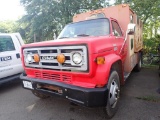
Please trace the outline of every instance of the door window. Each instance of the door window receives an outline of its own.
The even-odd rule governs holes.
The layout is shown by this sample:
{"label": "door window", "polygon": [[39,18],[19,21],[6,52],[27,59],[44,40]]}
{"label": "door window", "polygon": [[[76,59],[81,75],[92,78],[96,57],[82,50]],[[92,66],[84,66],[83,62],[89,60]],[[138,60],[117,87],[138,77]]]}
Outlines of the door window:
{"label": "door window", "polygon": [[15,49],[14,44],[11,37],[9,36],[0,36],[0,52],[10,51],[14,51]]}
{"label": "door window", "polygon": [[122,32],[117,22],[113,21],[112,22],[113,34],[116,36],[122,36]]}

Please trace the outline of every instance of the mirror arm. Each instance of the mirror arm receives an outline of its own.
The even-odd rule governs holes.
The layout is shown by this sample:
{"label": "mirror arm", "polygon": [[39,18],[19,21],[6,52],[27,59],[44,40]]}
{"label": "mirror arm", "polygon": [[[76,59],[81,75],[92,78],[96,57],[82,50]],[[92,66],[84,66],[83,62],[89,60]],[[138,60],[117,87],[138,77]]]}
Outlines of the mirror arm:
{"label": "mirror arm", "polygon": [[126,42],[128,35],[128,29],[126,32],[124,41],[120,50],[119,54],[121,54],[122,51]]}

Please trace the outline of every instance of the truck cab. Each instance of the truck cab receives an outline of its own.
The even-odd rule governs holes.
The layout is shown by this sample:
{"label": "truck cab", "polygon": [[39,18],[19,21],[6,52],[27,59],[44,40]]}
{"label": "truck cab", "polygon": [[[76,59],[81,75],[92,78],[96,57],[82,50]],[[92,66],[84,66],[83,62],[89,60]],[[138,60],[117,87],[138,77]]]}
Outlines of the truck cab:
{"label": "truck cab", "polygon": [[[66,25],[58,37],[57,40],[53,40],[44,42],[29,44],[22,46],[21,55],[22,53],[22,60],[25,71],[25,73],[21,75],[22,82],[25,89],[31,90],[34,95],[41,98],[47,98],[48,96],[57,95],[67,99],[72,102],[81,105],[89,107],[104,107],[105,112],[107,117],[109,118],[113,117],[116,112],[118,105],[120,93],[120,85],[124,84],[126,79],[129,75],[133,69],[140,70],[141,64],[141,57],[142,43],[141,32],[142,24],[139,28],[140,22],[135,13],[130,9],[128,5],[119,5],[92,11],[91,11],[73,16],[73,23]],[[138,20],[139,26],[137,23]]]}
{"label": "truck cab", "polygon": [[19,33],[14,33],[10,34],[6,33],[0,33],[0,84],[17,79],[23,71],[23,67],[22,66],[20,54],[21,46],[24,44],[22,39]]}

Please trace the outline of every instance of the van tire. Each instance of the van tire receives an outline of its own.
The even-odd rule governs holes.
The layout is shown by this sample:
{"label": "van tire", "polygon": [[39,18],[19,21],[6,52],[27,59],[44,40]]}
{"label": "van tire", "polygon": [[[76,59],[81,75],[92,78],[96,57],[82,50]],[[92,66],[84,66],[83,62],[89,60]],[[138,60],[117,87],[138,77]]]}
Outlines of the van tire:
{"label": "van tire", "polygon": [[105,114],[107,118],[112,118],[114,116],[118,109],[119,98],[120,92],[120,83],[119,76],[117,72],[117,70],[116,72],[115,70],[111,72],[110,75],[107,86],[108,90],[107,101],[106,105],[104,109]]}
{"label": "van tire", "polygon": [[39,98],[44,99],[48,98],[49,96],[41,93],[35,90],[32,90],[32,92],[35,96]]}

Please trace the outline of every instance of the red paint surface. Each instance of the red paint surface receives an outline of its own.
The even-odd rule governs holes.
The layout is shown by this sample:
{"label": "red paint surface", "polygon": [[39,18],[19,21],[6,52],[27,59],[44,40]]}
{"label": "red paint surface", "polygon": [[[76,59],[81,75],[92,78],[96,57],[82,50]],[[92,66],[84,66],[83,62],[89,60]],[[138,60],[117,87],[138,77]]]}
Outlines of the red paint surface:
{"label": "red paint surface", "polygon": [[[89,54],[88,53],[89,63],[89,72],[84,73],[80,72],[71,72],[63,71],[49,70],[29,68],[25,67],[24,62],[23,64],[28,77],[34,78],[40,78],[44,80],[46,80],[43,76],[43,74],[48,73],[48,77],[51,74],[55,74],[61,76],[66,75],[68,76],[70,80],[69,81],[65,81],[62,79],[63,77],[57,79],[57,81],[61,82],[65,82],[65,83],[83,87],[92,88],[94,88],[97,84],[101,84],[103,85],[107,84],[108,79],[111,65],[116,61],[119,60],[121,60],[121,56],[118,55],[119,52],[121,47],[124,40],[123,39],[117,40],[114,36],[110,35],[109,36],[97,37],[84,37],[73,39],[66,39],[54,41],[44,42],[37,43],[25,45],[22,48],[22,50],[27,47],[28,48],[29,47],[48,46],[67,45],[85,44],[87,45]],[[101,65],[97,65],[95,61],[95,59],[99,56],[104,56],[105,58],[105,64]],[[116,51],[113,50],[113,44],[117,43],[118,50]],[[35,74],[35,72],[39,73],[39,76],[37,77]],[[24,61],[24,58],[22,58],[22,61]],[[49,77],[47,78],[50,79]]]}

